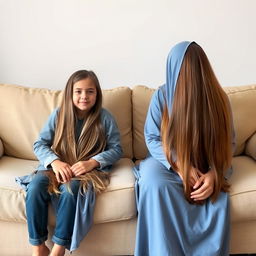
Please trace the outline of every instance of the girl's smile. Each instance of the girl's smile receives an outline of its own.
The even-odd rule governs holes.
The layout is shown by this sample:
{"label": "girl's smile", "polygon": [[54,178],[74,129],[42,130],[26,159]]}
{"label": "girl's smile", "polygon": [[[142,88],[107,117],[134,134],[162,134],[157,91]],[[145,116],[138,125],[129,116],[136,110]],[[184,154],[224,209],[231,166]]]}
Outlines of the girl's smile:
{"label": "girl's smile", "polygon": [[77,112],[79,118],[83,118],[90,110],[94,105],[96,101],[97,93],[96,88],[94,84],[90,78],[87,78],[74,83],[73,90],[73,103],[76,108]]}

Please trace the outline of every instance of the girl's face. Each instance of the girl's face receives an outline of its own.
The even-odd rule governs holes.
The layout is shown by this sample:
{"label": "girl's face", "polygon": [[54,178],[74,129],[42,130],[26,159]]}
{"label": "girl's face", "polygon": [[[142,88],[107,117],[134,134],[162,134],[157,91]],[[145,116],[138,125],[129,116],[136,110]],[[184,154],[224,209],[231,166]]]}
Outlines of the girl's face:
{"label": "girl's face", "polygon": [[73,103],[77,111],[78,117],[79,118],[84,118],[88,113],[95,103],[96,102],[97,92],[96,88],[93,82],[90,78],[87,78],[74,83],[73,88]]}

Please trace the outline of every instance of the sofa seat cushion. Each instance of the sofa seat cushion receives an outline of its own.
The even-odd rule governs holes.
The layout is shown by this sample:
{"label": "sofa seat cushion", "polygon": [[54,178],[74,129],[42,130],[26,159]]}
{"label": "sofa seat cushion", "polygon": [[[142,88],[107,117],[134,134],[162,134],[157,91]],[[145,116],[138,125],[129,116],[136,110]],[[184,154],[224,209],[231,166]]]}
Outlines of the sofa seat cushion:
{"label": "sofa seat cushion", "polygon": [[[114,167],[110,177],[110,183],[106,191],[98,196],[96,201],[94,217],[94,223],[102,223],[123,220],[130,219],[136,216],[136,209],[134,193],[134,177],[132,171],[133,162],[129,159],[124,158],[117,162],[117,163]],[[5,156],[0,159],[0,220],[3,221],[26,222],[25,205],[25,192],[15,181],[15,177],[25,175],[34,171],[38,164],[38,161],[26,160]],[[49,218],[50,224],[54,223],[53,211],[51,209]]]}
{"label": "sofa seat cushion", "polygon": [[230,194],[231,204],[231,221],[235,222],[256,220],[256,161],[249,157],[245,156],[239,156],[233,158],[232,164],[233,168],[233,173],[230,179],[231,185],[232,185]]}

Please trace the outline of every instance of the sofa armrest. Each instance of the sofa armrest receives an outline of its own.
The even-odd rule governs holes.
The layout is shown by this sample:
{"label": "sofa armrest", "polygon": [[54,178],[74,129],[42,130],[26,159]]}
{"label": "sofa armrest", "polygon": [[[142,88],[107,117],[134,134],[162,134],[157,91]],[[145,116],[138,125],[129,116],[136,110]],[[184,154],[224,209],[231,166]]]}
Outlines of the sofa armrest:
{"label": "sofa armrest", "polygon": [[248,140],[246,144],[245,151],[246,155],[251,156],[255,161],[256,159],[256,133],[254,133]]}
{"label": "sofa armrest", "polygon": [[0,140],[0,159],[4,153],[4,149],[3,144],[1,140],[1,137]]}

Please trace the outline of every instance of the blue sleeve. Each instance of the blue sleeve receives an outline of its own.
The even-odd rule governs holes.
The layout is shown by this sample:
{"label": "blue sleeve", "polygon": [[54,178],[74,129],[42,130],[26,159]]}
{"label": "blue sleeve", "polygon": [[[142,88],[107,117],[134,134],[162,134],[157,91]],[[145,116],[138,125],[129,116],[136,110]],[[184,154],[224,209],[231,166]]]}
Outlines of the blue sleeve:
{"label": "blue sleeve", "polygon": [[107,110],[103,109],[102,111],[101,118],[104,131],[105,131],[107,143],[106,142],[106,147],[104,151],[92,157],[92,159],[94,159],[98,162],[100,163],[100,167],[97,169],[102,170],[107,170],[106,167],[110,167],[111,166],[117,161],[121,158],[123,152],[122,151],[120,140],[120,134],[115,120],[113,117]]}
{"label": "blue sleeve", "polygon": [[41,131],[39,135],[39,138],[35,141],[33,146],[34,152],[40,163],[42,165],[47,169],[52,162],[57,159],[59,159],[59,157],[55,154],[51,148],[53,142],[55,131],[56,120],[58,109],[55,109],[51,114],[48,119]]}
{"label": "blue sleeve", "polygon": [[161,127],[162,115],[164,100],[164,96],[160,88],[153,95],[150,103],[148,111],[144,128],[144,134],[147,147],[151,156],[158,160],[165,166],[169,169],[171,166],[167,159],[163,149],[161,137],[161,130],[160,132]]}

